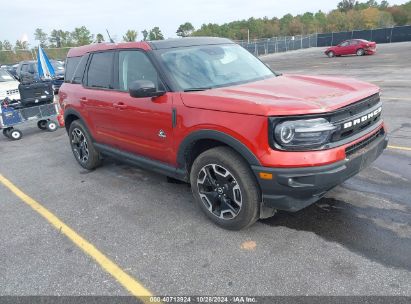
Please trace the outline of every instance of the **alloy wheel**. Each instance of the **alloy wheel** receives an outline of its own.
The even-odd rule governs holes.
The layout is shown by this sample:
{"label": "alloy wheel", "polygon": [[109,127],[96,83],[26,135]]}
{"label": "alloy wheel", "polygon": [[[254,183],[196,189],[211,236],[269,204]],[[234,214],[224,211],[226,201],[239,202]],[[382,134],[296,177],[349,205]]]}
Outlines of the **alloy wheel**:
{"label": "alloy wheel", "polygon": [[73,151],[76,157],[80,162],[85,163],[88,161],[89,157],[89,153],[87,140],[84,134],[80,129],[76,128],[72,130],[71,137],[71,142]]}
{"label": "alloy wheel", "polygon": [[227,169],[220,165],[214,164],[208,164],[201,169],[198,175],[197,184],[200,197],[203,203],[210,213],[221,219],[230,220],[236,217],[241,210],[242,204],[242,196],[240,187],[234,176]]}

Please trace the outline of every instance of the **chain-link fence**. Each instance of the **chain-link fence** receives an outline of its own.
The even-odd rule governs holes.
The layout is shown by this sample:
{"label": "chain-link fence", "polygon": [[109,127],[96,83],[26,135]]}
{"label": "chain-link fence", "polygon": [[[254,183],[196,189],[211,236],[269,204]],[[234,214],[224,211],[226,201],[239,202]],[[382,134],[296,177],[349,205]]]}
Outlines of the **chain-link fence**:
{"label": "chain-link fence", "polygon": [[337,32],[305,35],[278,37],[263,39],[253,40],[249,42],[243,40],[236,42],[257,56],[274,53],[313,47],[324,47],[338,44],[345,40],[352,39],[363,39],[380,43],[389,43],[396,42],[411,41],[411,25],[406,26],[399,26],[387,28],[382,28],[367,30],[360,30]]}
{"label": "chain-link fence", "polygon": [[312,34],[310,35],[302,35],[292,36],[276,37],[272,38],[264,39],[253,40],[249,42],[247,41],[235,41],[239,44],[245,48],[249,51],[257,56],[280,52],[285,52],[290,50],[294,50],[308,48],[317,46],[317,34]]}
{"label": "chain-link fence", "polygon": [[395,27],[386,28],[382,28],[367,30],[359,30],[349,31],[318,34],[317,46],[322,47],[336,45],[340,43],[345,40],[352,39],[364,39],[370,41],[374,41],[378,43],[385,43],[398,42],[411,41],[411,26],[397,26]]}

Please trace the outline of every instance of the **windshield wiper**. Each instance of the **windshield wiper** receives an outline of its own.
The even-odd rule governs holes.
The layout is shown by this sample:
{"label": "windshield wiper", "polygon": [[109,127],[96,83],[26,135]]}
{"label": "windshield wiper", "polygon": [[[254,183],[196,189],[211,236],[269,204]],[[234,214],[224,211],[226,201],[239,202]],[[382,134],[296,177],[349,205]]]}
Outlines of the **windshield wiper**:
{"label": "windshield wiper", "polygon": [[213,88],[211,87],[201,87],[197,88],[193,88],[185,89],[184,92],[190,92],[199,91],[203,91],[208,90]]}

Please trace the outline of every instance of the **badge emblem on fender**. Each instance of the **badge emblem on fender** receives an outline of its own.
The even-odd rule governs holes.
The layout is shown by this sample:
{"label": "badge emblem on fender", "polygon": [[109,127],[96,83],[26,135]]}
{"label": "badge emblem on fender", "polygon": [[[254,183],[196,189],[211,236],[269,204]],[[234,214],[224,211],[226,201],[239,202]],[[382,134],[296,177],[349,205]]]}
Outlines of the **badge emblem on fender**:
{"label": "badge emblem on fender", "polygon": [[161,129],[160,128],[158,135],[158,136],[162,138],[166,138],[166,133]]}

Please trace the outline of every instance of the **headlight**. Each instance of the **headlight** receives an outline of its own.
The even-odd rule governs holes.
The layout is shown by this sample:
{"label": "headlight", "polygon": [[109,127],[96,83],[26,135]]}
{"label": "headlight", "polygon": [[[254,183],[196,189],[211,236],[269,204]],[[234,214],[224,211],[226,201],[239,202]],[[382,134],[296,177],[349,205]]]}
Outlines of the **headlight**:
{"label": "headlight", "polygon": [[303,149],[301,150],[312,148],[319,148],[329,141],[330,137],[337,128],[337,127],[332,124],[323,118],[318,118],[316,119],[284,121],[275,126],[274,131],[274,136],[276,143],[285,149],[289,148],[294,150]]}

